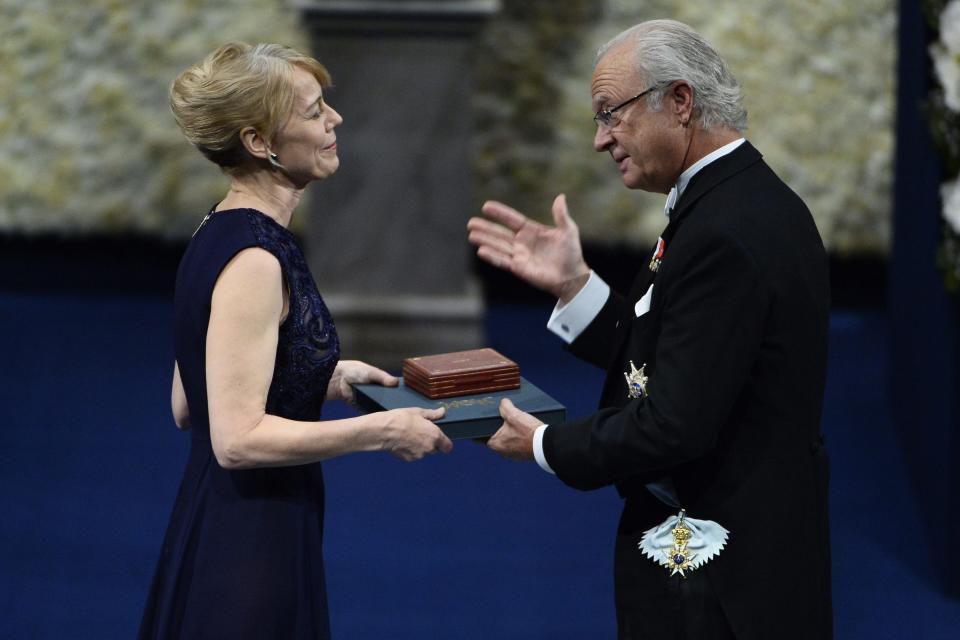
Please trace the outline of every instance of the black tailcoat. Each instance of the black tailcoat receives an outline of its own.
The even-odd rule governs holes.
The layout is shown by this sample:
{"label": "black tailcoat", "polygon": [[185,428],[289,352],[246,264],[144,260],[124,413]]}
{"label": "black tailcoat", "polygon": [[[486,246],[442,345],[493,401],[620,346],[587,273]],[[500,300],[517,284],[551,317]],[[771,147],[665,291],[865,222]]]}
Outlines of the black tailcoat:
{"label": "black tailcoat", "polygon": [[[613,292],[598,316],[570,346],[576,355],[608,370],[598,413],[547,429],[543,442],[546,460],[564,483],[586,491],[615,483],[625,501],[615,557],[617,615],[651,620],[680,614],[665,602],[665,584],[682,579],[643,556],[636,546],[643,532],[676,511],[654,498],[644,484],[666,477],[673,481],[680,502],[690,517],[717,521],[731,532],[725,550],[697,572],[704,572],[738,640],[830,638],[832,631],[827,493],[828,465],[819,427],[825,379],[829,296],[827,258],[809,209],[763,161],[756,148],[747,143],[702,169],[686,187],[664,232],[665,252],[656,273],[647,264],[623,266],[640,272],[627,298]],[[632,362],[648,374],[647,398],[629,400],[624,375]],[[633,305],[653,285],[650,310],[637,318]]]}

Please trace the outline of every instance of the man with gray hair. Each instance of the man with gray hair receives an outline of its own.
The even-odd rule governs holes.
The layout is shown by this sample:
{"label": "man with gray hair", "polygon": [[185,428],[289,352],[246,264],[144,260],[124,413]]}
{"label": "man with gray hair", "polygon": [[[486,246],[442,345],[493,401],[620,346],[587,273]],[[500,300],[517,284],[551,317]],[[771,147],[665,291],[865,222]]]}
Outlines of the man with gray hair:
{"label": "man with gray hair", "polygon": [[715,50],[690,27],[670,20],[643,22],[617,36],[599,52],[591,83],[597,129],[593,149],[610,154],[628,188],[668,194],[665,208],[669,221],[648,261],[622,267],[639,273],[626,296],[612,291],[583,260],[578,231],[561,194],[553,202],[554,226],[541,225],[503,203],[488,201],[467,226],[480,258],[556,296],[559,300],[547,326],[578,356],[608,370],[597,413],[548,427],[505,400],[500,408],[504,423],[488,445],[509,459],[532,460],[570,486],[586,491],[614,484],[625,501],[615,546],[615,601],[620,639],[824,639],[832,636],[827,488],[828,465],[819,426],[825,378],[829,293],[826,252],[807,207],[763,161],[760,153],[742,137],[746,122],[739,85]]}

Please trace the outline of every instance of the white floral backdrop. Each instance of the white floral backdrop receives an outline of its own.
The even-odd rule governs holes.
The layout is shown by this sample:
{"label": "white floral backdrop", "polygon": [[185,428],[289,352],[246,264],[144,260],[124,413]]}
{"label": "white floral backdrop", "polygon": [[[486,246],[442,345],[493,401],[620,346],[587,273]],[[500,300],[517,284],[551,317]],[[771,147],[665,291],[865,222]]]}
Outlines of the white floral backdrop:
{"label": "white floral backdrop", "polygon": [[668,16],[688,23],[706,37],[724,57],[743,86],[749,121],[748,137],[780,175],[807,202],[828,247],[837,254],[887,253],[890,238],[896,47],[896,6],[894,0],[686,0],[608,0],[605,16],[588,39],[577,70],[567,76],[562,117],[564,127],[550,181],[566,190],[585,236],[595,238],[654,239],[665,223],[662,217],[663,196],[650,196],[625,190],[606,156],[591,153],[590,141],[594,133],[589,111],[589,77],[595,49],[622,29],[642,20]]}
{"label": "white floral backdrop", "polygon": [[25,233],[135,231],[179,238],[190,233],[209,206],[225,192],[226,182],[221,173],[183,140],[168,109],[167,90],[176,73],[228,40],[275,41],[305,48],[307,40],[283,0],[0,0],[0,230]]}
{"label": "white floral backdrop", "polygon": [[931,25],[939,36],[929,48],[936,81],[927,106],[932,136],[940,152],[945,180],[941,188],[942,214],[943,220],[940,245],[937,260],[946,288],[953,293],[960,292],[960,0],[927,0],[924,4],[924,9]]}
{"label": "white floral backdrop", "polygon": [[[552,71],[559,91],[549,99],[555,118],[546,123],[517,117],[517,127],[552,127],[555,131],[538,143],[494,144],[485,157],[514,155],[513,171],[526,174],[527,201],[543,202],[541,213],[547,214],[550,194],[564,189],[587,239],[647,243],[662,228],[662,197],[626,191],[604,157],[591,151],[590,72],[595,48],[622,28],[648,18],[669,16],[690,23],[716,45],[744,86],[751,125],[748,135],[770,163],[807,201],[830,248],[836,252],[885,252],[889,242],[896,25],[894,0],[595,0],[579,9],[592,17],[568,43],[564,66],[537,59],[535,65]],[[221,194],[226,182],[216,169],[182,141],[167,108],[166,88],[177,72],[226,40],[278,41],[306,48],[306,38],[286,0],[88,0],[79,3],[50,0],[0,0],[0,231],[9,233],[134,231],[183,238],[194,229],[197,216]],[[478,197],[514,198],[514,176],[485,172],[481,153]],[[488,107],[488,123],[510,113],[517,94],[479,97]],[[527,12],[541,20],[574,4],[531,0]],[[512,25],[501,42],[523,43],[525,33]],[[479,132],[478,146],[483,149],[487,128]],[[526,55],[519,49],[504,56]],[[497,140],[511,139],[501,131]]]}

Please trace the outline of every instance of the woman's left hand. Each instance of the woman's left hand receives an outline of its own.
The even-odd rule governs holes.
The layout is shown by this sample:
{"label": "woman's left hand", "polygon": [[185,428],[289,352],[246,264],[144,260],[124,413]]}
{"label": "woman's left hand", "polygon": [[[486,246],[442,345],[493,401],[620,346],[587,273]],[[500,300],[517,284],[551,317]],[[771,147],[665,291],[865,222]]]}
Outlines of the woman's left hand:
{"label": "woman's left hand", "polygon": [[354,404],[354,391],[351,384],[379,384],[392,387],[399,385],[399,379],[380,369],[360,361],[352,360],[339,361],[327,387],[326,399],[331,400],[339,399]]}

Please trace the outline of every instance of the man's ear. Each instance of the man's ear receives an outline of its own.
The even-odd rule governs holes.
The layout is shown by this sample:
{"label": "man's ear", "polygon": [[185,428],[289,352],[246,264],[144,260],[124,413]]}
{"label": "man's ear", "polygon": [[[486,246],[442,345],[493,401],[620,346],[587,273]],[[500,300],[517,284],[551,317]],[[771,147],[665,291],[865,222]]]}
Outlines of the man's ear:
{"label": "man's ear", "polygon": [[682,126],[687,126],[692,121],[694,106],[694,88],[687,82],[682,80],[673,83],[667,92],[666,99]]}
{"label": "man's ear", "polygon": [[262,159],[267,160],[270,152],[268,143],[259,132],[254,127],[245,127],[240,132],[240,140],[247,151],[251,156]]}

